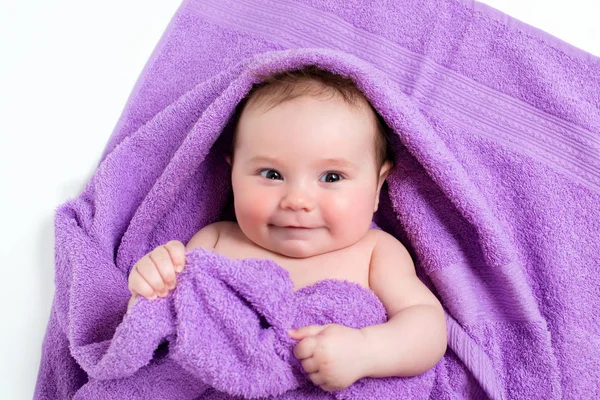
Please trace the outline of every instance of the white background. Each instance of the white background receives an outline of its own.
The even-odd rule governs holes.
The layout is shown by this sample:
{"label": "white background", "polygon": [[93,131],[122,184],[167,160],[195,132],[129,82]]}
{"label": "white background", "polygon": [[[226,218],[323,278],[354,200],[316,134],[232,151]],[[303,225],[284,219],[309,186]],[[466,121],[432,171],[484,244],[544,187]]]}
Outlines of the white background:
{"label": "white background", "polygon": [[[180,0],[105,0],[95,4],[86,1],[64,0],[4,1],[0,7],[0,256],[3,286],[0,292],[1,321],[0,336],[0,399],[32,399],[41,352],[41,345],[53,297],[53,212],[58,205],[77,195],[92,173],[140,72],[179,5]],[[600,57],[600,2],[592,0],[484,0],[488,4]]]}

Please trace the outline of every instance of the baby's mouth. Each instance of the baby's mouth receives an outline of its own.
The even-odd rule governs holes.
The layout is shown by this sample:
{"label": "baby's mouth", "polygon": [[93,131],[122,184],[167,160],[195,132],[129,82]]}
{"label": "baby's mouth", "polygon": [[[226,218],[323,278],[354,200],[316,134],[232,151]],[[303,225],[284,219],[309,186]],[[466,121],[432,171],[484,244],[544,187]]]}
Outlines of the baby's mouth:
{"label": "baby's mouth", "polygon": [[271,224],[268,226],[272,227],[282,229],[299,230],[297,231],[307,230],[316,229],[316,227],[308,226],[288,225],[281,225]]}

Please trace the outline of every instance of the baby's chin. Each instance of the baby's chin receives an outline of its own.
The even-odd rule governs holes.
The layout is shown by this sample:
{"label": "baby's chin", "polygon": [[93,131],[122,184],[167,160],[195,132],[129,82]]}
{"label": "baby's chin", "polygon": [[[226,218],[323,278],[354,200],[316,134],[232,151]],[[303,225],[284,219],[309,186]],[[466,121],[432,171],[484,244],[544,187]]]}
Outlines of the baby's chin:
{"label": "baby's chin", "polygon": [[304,259],[320,255],[329,251],[316,251],[311,249],[293,248],[289,249],[288,247],[284,249],[278,249],[270,250],[278,254],[286,257],[300,259]]}
{"label": "baby's chin", "polygon": [[296,246],[288,244],[284,245],[270,243],[268,244],[255,243],[258,245],[275,254],[286,257],[291,258],[301,259],[308,258],[328,252],[327,250],[310,248],[309,246],[300,245]]}
{"label": "baby's chin", "polygon": [[290,258],[300,259],[304,259],[336,251],[347,246],[322,246],[324,245],[315,246],[305,242],[298,242],[288,241],[285,243],[271,243],[260,246],[273,253]]}

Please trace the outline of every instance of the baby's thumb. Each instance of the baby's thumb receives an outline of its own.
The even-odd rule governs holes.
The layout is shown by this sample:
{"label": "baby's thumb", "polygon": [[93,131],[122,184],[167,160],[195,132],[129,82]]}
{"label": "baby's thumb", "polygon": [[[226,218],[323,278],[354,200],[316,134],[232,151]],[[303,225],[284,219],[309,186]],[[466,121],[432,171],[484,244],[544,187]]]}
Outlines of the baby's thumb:
{"label": "baby's thumb", "polygon": [[318,335],[322,331],[325,329],[325,326],[315,325],[311,325],[303,327],[293,330],[289,330],[289,334],[292,339],[298,340],[302,340],[307,337],[312,336]]}
{"label": "baby's thumb", "polygon": [[137,294],[132,294],[132,295],[129,301],[127,306],[127,310],[129,310],[133,305],[138,296]]}

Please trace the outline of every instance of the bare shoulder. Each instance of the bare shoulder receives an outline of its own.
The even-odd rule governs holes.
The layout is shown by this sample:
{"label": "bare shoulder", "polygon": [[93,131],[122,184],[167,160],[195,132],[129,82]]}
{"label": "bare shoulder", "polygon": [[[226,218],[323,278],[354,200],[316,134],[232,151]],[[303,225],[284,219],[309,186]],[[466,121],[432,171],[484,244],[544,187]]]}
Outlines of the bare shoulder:
{"label": "bare shoulder", "polygon": [[411,257],[408,251],[400,241],[390,234],[382,230],[376,229],[370,229],[367,235],[372,248],[371,266],[383,266],[380,264],[389,264],[389,260],[394,260],[394,265],[404,267],[413,272],[414,272],[414,265]]}
{"label": "bare shoulder", "polygon": [[195,234],[186,245],[186,250],[190,250],[199,247],[207,249],[214,249],[221,235],[225,234],[233,229],[238,225],[233,222],[227,221],[221,221],[206,226]]}

